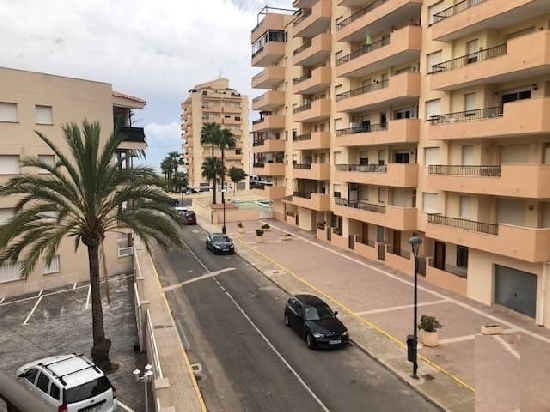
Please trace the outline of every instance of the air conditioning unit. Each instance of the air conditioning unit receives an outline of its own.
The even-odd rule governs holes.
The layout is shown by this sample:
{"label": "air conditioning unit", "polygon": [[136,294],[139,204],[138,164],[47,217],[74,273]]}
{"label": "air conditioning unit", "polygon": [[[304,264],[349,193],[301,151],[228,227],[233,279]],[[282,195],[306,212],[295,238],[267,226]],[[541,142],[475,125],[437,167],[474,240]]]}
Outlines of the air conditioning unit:
{"label": "air conditioning unit", "polygon": [[134,254],[133,247],[125,247],[121,248],[118,248],[117,250],[117,254],[118,258],[124,257],[126,256],[130,256]]}

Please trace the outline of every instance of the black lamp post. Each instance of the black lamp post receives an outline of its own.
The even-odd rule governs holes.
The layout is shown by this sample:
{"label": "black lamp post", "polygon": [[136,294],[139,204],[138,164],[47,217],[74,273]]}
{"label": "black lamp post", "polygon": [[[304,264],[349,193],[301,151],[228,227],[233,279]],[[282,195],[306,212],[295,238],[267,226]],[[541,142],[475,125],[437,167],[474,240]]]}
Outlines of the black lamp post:
{"label": "black lamp post", "polygon": [[226,211],[225,192],[225,188],[222,188],[221,192],[222,196],[223,212],[223,220],[222,233],[225,234],[226,234]]}
{"label": "black lamp post", "polygon": [[414,257],[414,319],[413,334],[408,336],[407,342],[408,350],[408,360],[413,363],[413,378],[418,379],[417,372],[418,367],[417,358],[417,346],[418,342],[417,329],[418,331],[417,322],[418,318],[417,313],[417,308],[418,264],[418,255],[420,244],[422,243],[422,239],[417,236],[412,236],[408,241],[411,246]]}

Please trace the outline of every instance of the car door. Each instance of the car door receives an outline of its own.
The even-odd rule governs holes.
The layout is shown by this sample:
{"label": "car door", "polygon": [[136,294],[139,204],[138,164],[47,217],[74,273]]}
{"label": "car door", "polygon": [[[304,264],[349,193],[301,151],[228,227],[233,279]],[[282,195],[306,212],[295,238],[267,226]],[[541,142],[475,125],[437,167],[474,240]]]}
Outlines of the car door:
{"label": "car door", "polygon": [[211,249],[211,237],[209,234],[206,239],[206,245],[207,249]]}
{"label": "car door", "polygon": [[290,327],[294,330],[295,330],[296,320],[297,316],[296,307],[296,303],[294,298],[290,298],[287,302],[287,308],[286,312],[288,317]]}
{"label": "car door", "polygon": [[296,302],[296,309],[297,317],[296,315],[294,330],[301,336],[303,335],[304,331],[305,324],[304,321],[304,308],[301,302],[297,301]]}
{"label": "car door", "polygon": [[44,373],[40,373],[36,381],[36,386],[39,390],[38,392],[41,398],[45,405],[47,405],[47,410],[55,410],[56,405],[55,404],[49,393],[50,389],[50,380],[48,376]]}

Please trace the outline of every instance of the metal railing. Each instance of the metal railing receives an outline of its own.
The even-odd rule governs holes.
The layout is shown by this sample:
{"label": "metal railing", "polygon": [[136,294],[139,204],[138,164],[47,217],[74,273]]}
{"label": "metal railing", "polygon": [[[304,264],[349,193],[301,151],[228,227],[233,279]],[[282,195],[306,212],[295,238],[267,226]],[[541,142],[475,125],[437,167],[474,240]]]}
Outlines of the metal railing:
{"label": "metal railing", "polygon": [[311,193],[297,192],[293,192],[293,196],[306,199],[311,199]]}
{"label": "metal railing", "polygon": [[312,135],[310,134],[303,134],[301,135],[293,136],[293,141],[299,141],[310,140],[312,139]]}
{"label": "metal railing", "polygon": [[386,36],[377,41],[370,44],[367,44],[356,50],[336,60],[336,65],[339,66],[347,62],[355,59],[361,56],[369,53],[375,50],[383,47],[390,44],[390,36]]}
{"label": "metal railing", "polygon": [[470,64],[476,63],[476,62],[488,60],[507,54],[507,44],[505,43],[490,48],[484,49],[450,60],[437,64],[432,66],[432,70],[427,73],[430,74],[442,72],[464,67]]}
{"label": "metal railing", "polygon": [[156,341],[154,333],[154,329],[150,315],[149,310],[146,310],[146,317],[147,321],[146,323],[148,340],[149,340],[151,348],[151,352],[152,362],[156,373],[153,375],[158,379],[164,379],[163,375],[162,370],[160,363],[158,350],[157,348]]}
{"label": "metal railing", "polygon": [[492,224],[474,221],[468,219],[447,217],[440,214],[428,213],[427,216],[427,223],[439,224],[472,231],[494,235],[498,235],[498,224]]}
{"label": "metal railing", "polygon": [[480,4],[486,0],[464,0],[435,14],[434,15],[434,20],[433,24],[435,24],[458,13]]}
{"label": "metal railing", "polygon": [[310,47],[312,46],[311,40],[305,40],[303,45],[293,51],[293,55],[296,55]]}
{"label": "metal railing", "polygon": [[356,126],[348,128],[336,130],[336,136],[342,136],[350,134],[363,133],[367,133],[379,131],[384,131],[388,129],[388,123],[384,123],[382,124],[377,124],[361,126]]}
{"label": "metal railing", "polygon": [[311,170],[312,166],[312,164],[310,163],[304,164],[298,163],[294,163],[293,165],[293,169],[300,169]]}
{"label": "metal railing", "polygon": [[297,107],[293,109],[293,114],[294,114],[307,110],[311,109],[311,102],[310,102],[298,107]]}
{"label": "metal railing", "polygon": [[265,167],[265,163],[261,163],[257,162],[259,163],[253,163],[253,168],[263,168]]}
{"label": "metal railing", "polygon": [[307,9],[301,13],[303,14],[297,18],[296,19],[293,23],[294,28],[295,27],[300,24],[300,23],[306,19],[312,14],[311,9]]}
{"label": "metal railing", "polygon": [[311,78],[312,76],[312,74],[310,70],[306,75],[296,78],[293,79],[293,84],[295,85],[300,83]]}
{"label": "metal railing", "polygon": [[336,95],[336,102],[347,98],[361,95],[369,92],[374,90],[378,90],[389,87],[389,80],[388,79],[381,81],[377,82],[354,89]]}
{"label": "metal railing", "polygon": [[335,170],[338,171],[363,172],[370,173],[387,173],[387,164],[335,164]]}
{"label": "metal railing", "polygon": [[470,121],[475,120],[495,118],[503,116],[503,109],[502,105],[497,107],[491,107],[479,109],[468,110],[464,111],[432,116],[428,119],[431,125],[450,123]]}
{"label": "metal railing", "polygon": [[365,15],[374,9],[385,3],[389,0],[378,0],[374,2],[354,13],[345,19],[344,19],[337,23],[336,28],[337,30],[341,30],[341,29],[349,24]]}
{"label": "metal railing", "polygon": [[485,177],[501,177],[501,165],[428,165],[428,175],[462,176]]}
{"label": "metal railing", "polygon": [[385,213],[385,205],[380,205],[367,203],[363,201],[350,201],[344,198],[335,198],[335,204],[339,206],[343,206],[362,210],[371,212],[380,213]]}

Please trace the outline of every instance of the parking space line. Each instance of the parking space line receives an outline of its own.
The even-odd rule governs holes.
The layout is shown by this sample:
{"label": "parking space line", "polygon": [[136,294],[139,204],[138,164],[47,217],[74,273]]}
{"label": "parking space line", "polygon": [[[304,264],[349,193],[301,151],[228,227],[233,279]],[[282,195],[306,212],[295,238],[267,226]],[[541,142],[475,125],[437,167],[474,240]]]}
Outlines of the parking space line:
{"label": "parking space line", "polygon": [[4,302],[5,298],[6,297],[2,297],[1,299],[0,297],[0,304],[2,304]]}
{"label": "parking space line", "polygon": [[513,356],[517,359],[520,359],[520,355],[513,347],[510,343],[505,340],[504,340],[502,336],[494,336],[495,339]]}
{"label": "parking space line", "polygon": [[119,401],[121,400],[117,400],[117,406],[119,406],[123,409],[128,412],[134,412],[134,410],[130,408],[121,402]]}
{"label": "parking space line", "polygon": [[[414,304],[408,304],[404,305],[397,306],[370,310],[360,312],[356,312],[356,314],[361,316],[366,315],[381,313],[397,310],[405,309],[414,308]],[[418,307],[423,306],[431,305],[441,303],[445,303],[449,301],[446,298],[441,300],[432,301],[426,302],[421,302],[417,304]]]}
{"label": "parking space line", "polygon": [[88,291],[86,300],[84,309],[87,310],[89,308],[91,293],[91,285],[88,286]]}
{"label": "parking space line", "polygon": [[439,344],[442,345],[459,342],[475,339],[478,334],[472,334],[470,335],[466,335],[453,338],[441,339],[439,340]]}
{"label": "parking space line", "polygon": [[75,290],[78,282],[75,282],[73,285],[72,289]]}
{"label": "parking space line", "polygon": [[43,297],[41,296],[39,296],[34,306],[31,310],[26,319],[24,320],[23,325],[27,325],[30,319],[30,318],[35,311],[38,305],[41,301]]}

